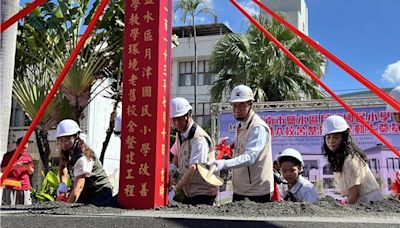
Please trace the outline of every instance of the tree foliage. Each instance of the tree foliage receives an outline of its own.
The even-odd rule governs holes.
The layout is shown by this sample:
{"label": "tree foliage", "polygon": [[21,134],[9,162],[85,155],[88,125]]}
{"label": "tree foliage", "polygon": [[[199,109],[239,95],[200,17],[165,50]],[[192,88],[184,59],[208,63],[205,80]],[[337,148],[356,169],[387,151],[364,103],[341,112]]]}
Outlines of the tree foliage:
{"label": "tree foliage", "polygon": [[[83,22],[86,18],[90,0],[59,0],[46,2],[24,18],[19,24],[17,42],[15,80],[13,87],[14,95],[30,119],[34,118],[68,59],[78,43],[83,26]],[[48,130],[56,125],[61,119],[71,118],[79,122],[82,117],[83,111],[93,97],[94,85],[107,79],[105,70],[111,61],[109,52],[116,46],[107,42],[109,32],[93,31],[93,36],[87,40],[77,58],[72,65],[58,92],[42,117],[36,129],[40,155],[47,171],[48,169],[48,159],[51,152],[47,138]],[[39,146],[44,145],[44,149]]]}
{"label": "tree foliage", "polygon": [[[319,88],[317,84],[294,63],[274,44],[261,33],[255,26],[251,25],[246,33],[242,34],[229,34],[217,42],[211,57],[211,73],[214,75],[215,83],[210,91],[213,102],[219,102],[223,99],[223,95],[229,93],[233,87],[239,84],[245,84],[251,87],[255,91],[256,101],[298,100],[302,98],[308,99],[311,98],[317,99],[324,98],[324,95]],[[274,20],[269,21],[262,16],[257,16],[257,20],[292,53],[306,66],[318,76],[322,78],[322,68],[325,63],[323,56],[278,22]]]}

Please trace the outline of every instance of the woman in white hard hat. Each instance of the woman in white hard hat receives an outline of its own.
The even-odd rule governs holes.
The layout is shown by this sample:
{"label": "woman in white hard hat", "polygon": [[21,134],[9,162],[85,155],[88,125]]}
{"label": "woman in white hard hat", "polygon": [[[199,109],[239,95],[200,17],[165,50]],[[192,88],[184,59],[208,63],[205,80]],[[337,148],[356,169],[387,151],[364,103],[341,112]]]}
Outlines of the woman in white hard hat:
{"label": "woman in white hard hat", "polygon": [[274,187],[273,166],[270,127],[253,111],[252,106],[254,99],[254,94],[250,87],[243,85],[239,85],[232,89],[230,100],[234,117],[239,123],[236,132],[234,145],[233,158],[225,160],[217,160],[212,163],[216,165],[218,171],[225,169],[232,169],[233,187],[233,201],[240,201],[246,198],[252,201],[261,203],[270,202]]}
{"label": "woman in white hard hat", "polygon": [[[178,194],[173,200],[180,201],[185,204],[193,204],[191,205],[202,204],[213,205],[218,191],[218,187],[208,184],[201,176],[197,168],[197,164],[206,164],[215,158],[212,148],[212,141],[209,135],[199,126],[192,120],[192,107],[188,101],[180,96],[171,100],[171,121],[177,132],[176,140],[170,151],[174,154],[174,163],[183,175],[176,185],[176,190],[184,194]],[[179,195],[183,196],[182,199],[178,199]]]}
{"label": "woman in white hard hat", "polygon": [[[398,111],[393,107],[389,105],[387,105],[387,111],[392,113],[393,120],[394,120],[399,123],[400,123],[400,112]],[[395,99],[400,102],[400,86],[398,86],[391,90],[390,95]]]}
{"label": "woman in white hard hat", "polygon": [[334,177],[337,189],[342,195],[347,197],[346,203],[352,204],[357,203],[366,203],[383,199],[383,195],[380,191],[380,187],[367,164],[367,156],[356,144],[353,140],[350,134],[350,129],[345,119],[337,115],[331,115],[323,123],[322,129],[324,140],[322,151],[334,173]]}
{"label": "woman in white hard hat", "polygon": [[313,203],[319,200],[319,196],[313,184],[306,179],[301,175],[303,171],[304,163],[301,154],[296,150],[292,148],[283,150],[278,159],[278,160],[283,178],[285,179],[288,185],[288,190],[282,194],[285,201],[300,202],[304,202],[304,201]]}
{"label": "woman in white hard hat", "polygon": [[88,146],[79,136],[81,129],[75,121],[70,119],[65,119],[58,124],[56,132],[57,141],[61,150],[61,159],[59,168],[59,172],[61,181],[58,188],[57,193],[62,194],[68,191],[66,184],[68,173],[71,178],[73,183],[73,187],[67,201],[69,203],[77,203],[92,204],[98,206],[117,206],[116,201],[112,196],[112,186],[101,164],[93,152]]}

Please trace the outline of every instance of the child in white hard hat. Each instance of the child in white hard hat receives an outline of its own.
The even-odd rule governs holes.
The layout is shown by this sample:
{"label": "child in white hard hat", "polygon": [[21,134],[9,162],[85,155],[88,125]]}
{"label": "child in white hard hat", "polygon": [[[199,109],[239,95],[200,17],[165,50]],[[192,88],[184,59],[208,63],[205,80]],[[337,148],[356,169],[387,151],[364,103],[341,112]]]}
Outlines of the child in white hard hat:
{"label": "child in white hard hat", "polygon": [[347,197],[347,202],[345,199],[344,203],[354,204],[355,203],[366,203],[376,201],[383,199],[383,195],[380,191],[380,187],[367,164],[367,157],[363,150],[358,147],[351,137],[349,126],[345,120],[345,119],[337,115],[333,115],[324,120],[322,128],[324,140],[322,151],[334,173],[334,177],[337,190],[343,195]]}
{"label": "child in white hard hat", "polygon": [[303,177],[301,174],[303,171],[304,163],[301,154],[297,150],[290,148],[283,150],[278,159],[278,160],[283,178],[287,181],[288,186],[288,190],[283,193],[283,198],[285,201],[300,202],[309,202],[313,203],[319,200],[319,196],[313,184]]}

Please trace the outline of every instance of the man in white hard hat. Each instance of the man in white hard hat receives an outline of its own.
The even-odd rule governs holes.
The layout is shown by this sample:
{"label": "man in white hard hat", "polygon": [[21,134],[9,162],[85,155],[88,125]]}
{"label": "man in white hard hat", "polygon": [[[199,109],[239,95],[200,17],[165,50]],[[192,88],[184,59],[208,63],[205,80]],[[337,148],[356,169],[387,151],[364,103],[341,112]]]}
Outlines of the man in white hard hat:
{"label": "man in white hard hat", "polygon": [[[387,111],[392,113],[392,115],[393,119],[399,123],[400,123],[400,112],[398,111],[393,107],[389,105],[387,105]],[[400,102],[400,86],[398,86],[391,90],[390,95],[395,99]]]}
{"label": "man in white hard hat", "polygon": [[176,140],[170,151],[174,154],[174,162],[183,175],[176,186],[176,190],[184,193],[182,203],[195,205],[198,204],[202,204],[213,205],[218,191],[218,187],[208,184],[201,176],[197,168],[197,164],[202,164],[207,163],[214,159],[214,154],[212,150],[212,141],[209,135],[199,126],[192,120],[192,107],[186,99],[181,97],[178,97],[171,100],[171,121],[177,132]]}
{"label": "man in white hard hat", "polygon": [[283,197],[285,201],[300,202],[315,202],[320,198],[313,184],[306,179],[301,175],[304,167],[304,163],[301,154],[295,149],[291,148],[287,148],[281,153],[278,159],[282,175],[286,181],[288,185],[288,190],[284,192]]}
{"label": "man in white hard hat", "polygon": [[272,193],[274,189],[273,184],[274,183],[270,127],[253,111],[252,106],[254,99],[253,91],[247,85],[239,85],[232,90],[230,100],[234,116],[239,122],[236,132],[233,155],[233,159],[223,160],[217,160],[211,163],[217,165],[217,170],[228,169],[233,169],[233,189],[234,187],[233,201],[239,201],[245,198],[255,202],[270,202]]}

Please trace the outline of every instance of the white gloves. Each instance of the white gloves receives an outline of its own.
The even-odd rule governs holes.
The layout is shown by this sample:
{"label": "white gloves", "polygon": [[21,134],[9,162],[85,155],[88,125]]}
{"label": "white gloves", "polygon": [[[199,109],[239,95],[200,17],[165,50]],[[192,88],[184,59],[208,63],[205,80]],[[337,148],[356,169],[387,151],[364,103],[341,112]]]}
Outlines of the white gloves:
{"label": "white gloves", "polygon": [[210,166],[215,165],[216,165],[216,167],[215,171],[220,171],[224,169],[226,169],[226,165],[224,160],[215,160],[210,162]]}
{"label": "white gloves", "polygon": [[64,193],[66,193],[68,190],[68,188],[66,184],[62,182],[61,182],[58,187],[57,191],[57,195]]}
{"label": "white gloves", "polygon": [[170,162],[169,169],[171,171],[172,171],[178,168],[177,167],[175,164],[171,163]]}

